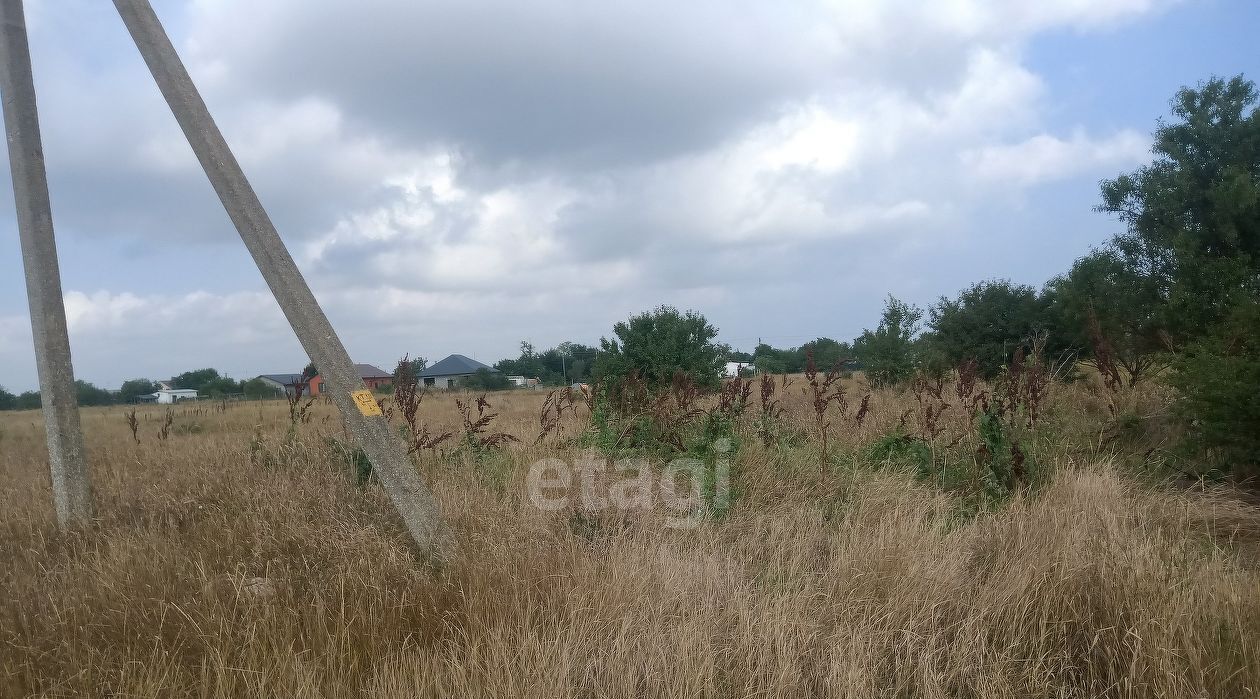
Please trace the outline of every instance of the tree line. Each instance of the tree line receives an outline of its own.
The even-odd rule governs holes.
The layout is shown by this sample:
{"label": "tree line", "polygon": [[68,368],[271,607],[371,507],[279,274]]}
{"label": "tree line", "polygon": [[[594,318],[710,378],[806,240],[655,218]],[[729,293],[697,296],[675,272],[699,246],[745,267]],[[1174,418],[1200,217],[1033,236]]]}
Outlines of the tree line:
{"label": "tree line", "polygon": [[[196,390],[201,397],[216,398],[241,395],[250,398],[274,397],[277,391],[260,379],[237,380],[227,376],[212,368],[203,368],[184,372],[172,378],[168,383],[172,388]],[[141,397],[156,393],[160,387],[158,382],[143,378],[125,380],[118,391],[110,391],[83,380],[75,380],[78,405],[89,407],[136,403]],[[41,408],[41,399],[39,391],[28,391],[15,395],[0,386],[0,410],[22,410]]]}
{"label": "tree line", "polygon": [[1260,466],[1260,116],[1256,85],[1240,76],[1180,89],[1171,102],[1172,120],[1157,122],[1150,164],[1102,182],[1099,212],[1119,217],[1126,230],[1086,254],[1040,289],[1002,279],[978,282],[951,298],[942,297],[925,311],[889,295],[878,324],[847,343],[823,337],[798,347],[779,349],[760,343],[751,355],[718,345],[716,329],[697,313],[663,306],[615,325],[612,339],[603,339],[594,364],[594,378],[612,380],[633,373],[650,384],[661,385],[681,370],[702,385],[715,385],[725,360],[754,362],[762,371],[801,372],[809,355],[824,370],[839,363],[862,369],[873,386],[902,384],[918,373],[940,374],[971,360],[988,379],[998,375],[1017,351],[1034,346],[1065,370],[1093,363],[1115,385],[1131,387],[1155,379],[1175,389],[1187,446],[1222,470]]}
{"label": "tree line", "polygon": [[[717,342],[718,331],[699,313],[662,306],[618,323],[597,348],[568,341],[543,352],[523,341],[518,356],[466,380],[466,388],[507,388],[507,375],[536,377],[546,384],[615,380],[633,373],[651,385],[663,385],[679,372],[689,374],[698,385],[717,387],[725,361],[751,361],[765,372],[799,373],[810,355],[821,369],[840,364],[862,369],[873,386],[896,385],[920,372],[940,374],[972,359],[983,376],[995,378],[1018,350],[1034,344],[1064,367],[1093,364],[1128,386],[1157,379],[1176,389],[1188,440],[1217,461],[1260,464],[1260,115],[1256,85],[1240,76],[1181,89],[1171,101],[1172,119],[1156,124],[1151,163],[1102,182],[1099,212],[1119,217],[1126,230],[1086,254],[1040,289],[1002,279],[981,281],[923,310],[889,295],[878,323],[849,342],[822,337],[797,347],[779,349],[760,343],[748,354]],[[260,380],[238,381],[203,368],[176,376],[172,384],[211,396],[239,393],[258,397],[271,393]],[[81,405],[127,402],[157,389],[152,381],[128,380],[117,395],[78,381]],[[13,395],[0,389],[0,409],[38,407],[38,392]]]}
{"label": "tree line", "polygon": [[587,382],[591,380],[593,363],[599,349],[581,343],[566,341],[546,350],[538,351],[530,341],[521,341],[520,346],[520,355],[514,359],[504,359],[495,363],[494,368],[504,377],[513,375],[537,378],[545,385],[560,385]]}

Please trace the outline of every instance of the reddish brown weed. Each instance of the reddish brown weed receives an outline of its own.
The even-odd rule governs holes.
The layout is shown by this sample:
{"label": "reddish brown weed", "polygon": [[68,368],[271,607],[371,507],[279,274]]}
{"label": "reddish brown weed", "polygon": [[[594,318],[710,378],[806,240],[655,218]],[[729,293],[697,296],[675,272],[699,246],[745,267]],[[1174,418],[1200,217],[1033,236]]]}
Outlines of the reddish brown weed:
{"label": "reddish brown weed", "polygon": [[472,416],[472,405],[456,398],[456,406],[463,420],[464,438],[465,442],[479,449],[500,448],[510,443],[521,441],[516,437],[506,433],[489,431],[489,427],[498,414],[494,412],[487,412],[491,407],[484,393],[475,400],[476,414],[476,420]]}
{"label": "reddish brown weed", "polygon": [[419,411],[426,393],[420,386],[418,377],[415,373],[408,356],[404,355],[396,367],[394,387],[394,404],[391,408],[390,413],[396,408],[407,428],[409,436],[409,453],[415,453],[424,449],[432,449],[454,435],[449,431],[438,434],[432,433],[428,425],[420,421]]}
{"label": "reddish brown weed", "polygon": [[566,412],[576,415],[577,410],[575,397],[571,388],[567,387],[562,389],[548,392],[540,409],[539,417],[540,433],[533,444],[542,443],[548,436],[554,434],[558,439],[563,431],[563,418]]}
{"label": "reddish brown weed", "polygon": [[130,430],[133,439],[137,445],[141,444],[138,435],[138,421],[135,408],[133,406],[125,415],[126,421]]}

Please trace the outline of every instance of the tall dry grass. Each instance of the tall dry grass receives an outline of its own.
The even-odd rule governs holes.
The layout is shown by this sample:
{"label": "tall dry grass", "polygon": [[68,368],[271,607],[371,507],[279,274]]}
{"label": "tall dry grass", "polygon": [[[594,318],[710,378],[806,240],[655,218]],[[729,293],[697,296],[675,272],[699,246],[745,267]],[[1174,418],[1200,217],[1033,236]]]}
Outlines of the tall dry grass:
{"label": "tall dry grass", "polygon": [[[575,447],[533,444],[542,394],[492,395],[499,429],[521,437],[491,469],[462,454],[423,453],[419,462],[457,536],[455,555],[444,563],[416,560],[379,489],[356,487],[325,438],[341,434],[332,408],[321,405],[290,441],[284,404],[178,407],[169,440],[157,440],[161,410],[141,408],[137,446],[120,409],[84,411],[98,518],[89,528],[62,533],[54,524],[38,413],[0,416],[0,696],[253,697],[594,697],[801,696],[902,697],[1234,697],[1260,694],[1260,514],[1229,490],[1177,489],[1140,480],[1095,438],[1095,397],[1079,387],[1056,395],[1039,457],[1054,466],[1044,485],[976,516],[961,512],[957,498],[902,472],[851,463],[820,471],[813,443],[766,449],[752,436],[737,460],[735,505],[726,518],[689,530],[668,529],[660,512],[542,512],[526,500],[522,480],[530,463],[545,456],[576,457]],[[832,449],[855,453],[891,428],[914,399],[903,392],[879,391],[862,427],[837,431]],[[451,428],[460,424],[452,400],[426,399],[426,419]],[[783,396],[806,434],[812,415],[797,386]]]}

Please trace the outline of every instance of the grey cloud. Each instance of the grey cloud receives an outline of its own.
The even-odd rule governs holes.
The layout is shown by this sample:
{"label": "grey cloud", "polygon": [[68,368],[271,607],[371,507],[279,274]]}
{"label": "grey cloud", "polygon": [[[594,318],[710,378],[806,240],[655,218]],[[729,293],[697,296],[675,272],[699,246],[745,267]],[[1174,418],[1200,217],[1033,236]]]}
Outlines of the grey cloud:
{"label": "grey cloud", "polygon": [[[253,91],[296,98],[309,94],[329,95],[349,114],[356,128],[379,129],[404,142],[452,141],[488,163],[517,159],[555,163],[599,165],[650,160],[671,154],[704,148],[772,113],[780,102],[809,93],[828,68],[817,46],[811,46],[811,17],[758,3],[686,3],[456,2],[396,3],[379,0],[361,3],[276,3],[294,9],[285,13],[241,1],[211,4],[205,29],[196,36],[197,56],[227,61],[228,79],[216,89],[247,94]],[[261,23],[268,40],[233,31],[240,21]]]}
{"label": "grey cloud", "polygon": [[[264,202],[356,356],[385,363],[403,353],[463,352],[491,360],[510,353],[518,339],[594,341],[616,319],[662,302],[699,306],[731,337],[807,331],[849,338],[874,316],[887,289],[923,303],[1001,260],[1019,262],[1020,246],[1003,237],[1028,222],[1001,202],[1016,186],[991,180],[978,186],[960,152],[1022,142],[1047,128],[1038,119],[1041,84],[1017,60],[1029,26],[1086,25],[1106,10],[1080,10],[1087,20],[1013,19],[978,2],[984,21],[956,29],[912,0],[882,5],[855,0],[836,11],[815,3],[666,3],[490,2],[169,0],[157,6]],[[239,284],[205,281],[229,265],[188,263],[189,241],[240,244],[108,2],[44,0],[33,34],[55,215],[68,244],[86,237],[124,257],[132,246],[149,246],[155,262],[183,272],[145,285],[119,272],[98,287],[175,298],[194,289],[263,289],[244,259]],[[134,332],[148,322],[133,312],[112,328],[82,333],[85,377],[111,384],[123,355],[152,355],[128,374],[160,372],[178,351],[180,364],[209,362],[237,371],[286,369],[294,345],[274,313],[181,326],[178,339]],[[774,150],[808,128],[814,111],[834,119],[820,133],[807,133],[787,156]],[[445,153],[452,161],[410,193],[397,180],[433,170],[432,159]],[[23,357],[29,349],[0,345],[0,359]],[[194,257],[219,257],[212,245],[198,245]],[[0,307],[0,317],[21,311],[20,303]]]}

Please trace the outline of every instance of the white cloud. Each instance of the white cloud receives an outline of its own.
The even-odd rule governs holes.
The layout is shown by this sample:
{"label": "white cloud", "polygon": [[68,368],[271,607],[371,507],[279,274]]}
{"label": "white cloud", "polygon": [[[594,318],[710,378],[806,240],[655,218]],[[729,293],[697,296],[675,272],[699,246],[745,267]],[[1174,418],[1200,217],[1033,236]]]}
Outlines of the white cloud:
{"label": "white cloud", "polygon": [[[304,258],[320,275],[334,275],[346,286],[381,284],[408,291],[526,291],[542,277],[567,277],[594,270],[594,285],[644,285],[648,279],[689,289],[697,284],[695,270],[726,246],[809,244],[814,241],[908,230],[932,231],[933,215],[953,214],[983,200],[985,176],[961,178],[955,164],[999,139],[1022,135],[1041,125],[1036,115],[1045,91],[1042,82],[1019,64],[1014,52],[980,47],[968,49],[959,73],[937,91],[916,96],[887,85],[858,83],[850,89],[785,105],[774,119],[757,123],[710,147],[664,159],[592,171],[555,172],[550,168],[517,167],[479,190],[467,164],[444,154],[421,157],[409,172],[389,175],[386,201],[349,212],[306,245]],[[360,270],[358,283],[340,270]]]}
{"label": "white cloud", "polygon": [[29,353],[32,349],[32,339],[30,330],[29,317],[21,315],[0,316],[0,352],[19,352],[24,350]]}
{"label": "white cloud", "polygon": [[[213,367],[237,379],[281,371],[296,371],[307,362],[306,355],[268,292],[215,293],[199,291],[176,295],[72,290],[65,294],[71,346],[77,376],[112,388],[134,377],[163,378],[194,368]],[[452,352],[480,355],[490,362],[535,330],[536,316],[563,303],[573,286],[558,278],[549,285],[521,292],[418,291],[384,284],[316,292],[320,302],[355,360],[387,367],[406,351],[416,355],[415,337],[425,337],[423,352],[439,357]],[[2,316],[0,320],[0,360],[7,369],[0,384],[13,391],[34,389],[35,371],[27,316]],[[573,310],[572,319],[581,328],[603,320],[601,307]],[[616,304],[595,285],[587,289],[588,297]],[[570,283],[583,283],[577,276]]]}
{"label": "white cloud", "polygon": [[[374,0],[201,0],[158,9],[179,13],[175,40],[271,216],[331,311],[362,340],[427,336],[440,327],[442,342],[492,342],[537,328],[560,334],[584,317],[601,329],[625,311],[665,301],[700,300],[722,309],[790,288],[803,297],[825,296],[896,254],[968,233],[1007,194],[1053,180],[1127,167],[1145,158],[1149,140],[1130,129],[1103,134],[1065,129],[1045,116],[1055,96],[1023,58],[1039,32],[1109,28],[1164,8],[1165,0],[942,0],[814,0],[785,4],[716,0],[603,4]],[[185,252],[189,239],[239,245],[189,149],[124,37],[96,38],[97,2],[40,3],[37,46],[51,46],[53,34],[88,38],[42,59],[41,100],[59,227],[92,240],[128,240],[166,257],[153,263],[181,270],[156,286],[102,273],[98,291],[66,294],[77,356],[135,357],[175,370],[231,355],[242,367],[274,362],[297,347],[273,302],[261,287],[248,267],[225,282],[214,251]],[[815,290],[801,288],[800,266],[820,263],[824,250],[839,260]],[[0,339],[1,359],[23,348]],[[473,327],[468,318],[494,319],[494,327]],[[796,320],[809,333],[813,319],[804,312]],[[397,318],[420,319],[406,330]]]}
{"label": "white cloud", "polygon": [[228,294],[215,294],[199,291],[178,295],[140,295],[130,292],[113,292],[101,290],[90,293],[72,290],[64,294],[68,330],[73,335],[106,335],[123,332],[141,337],[155,338],[188,328],[194,323],[206,321],[215,326],[225,321],[242,320],[245,327],[263,319],[274,323],[280,314],[269,294],[257,292],[240,292]]}
{"label": "white cloud", "polygon": [[1150,158],[1150,138],[1131,130],[1123,130],[1107,138],[1095,139],[1078,129],[1066,140],[1043,132],[1016,144],[987,146],[963,152],[960,156],[965,167],[982,179],[1024,186],[1060,179],[1086,172],[1109,171],[1133,166]]}
{"label": "white cloud", "polygon": [[779,130],[783,131],[779,138],[763,146],[765,163],[772,168],[802,167],[826,174],[834,174],[852,166],[855,153],[858,146],[858,129],[854,123],[841,121],[821,107],[814,105],[802,109],[779,125]]}
{"label": "white cloud", "polygon": [[[175,295],[99,290],[88,293],[71,289],[64,294],[68,330],[76,375],[115,388],[124,379],[138,377],[160,378],[193,368],[213,366],[239,377],[272,370],[254,368],[277,362],[280,370],[300,361],[302,353],[269,292],[239,292],[220,294],[198,291]],[[8,383],[23,389],[35,387],[34,362],[30,343],[29,316],[0,317],[0,360],[24,369],[24,375],[15,373]],[[10,339],[24,336],[25,342],[6,342]]]}
{"label": "white cloud", "polygon": [[850,28],[850,35],[883,37],[899,29],[910,29],[913,34],[936,34],[968,40],[1011,39],[1049,29],[1066,27],[1081,30],[1110,27],[1171,5],[1180,0],[1048,0],[1044,2],[1011,2],[1007,0],[940,0],[926,4],[915,0],[894,0],[883,2],[868,2],[864,0],[829,0],[823,4],[829,7],[840,24]]}

